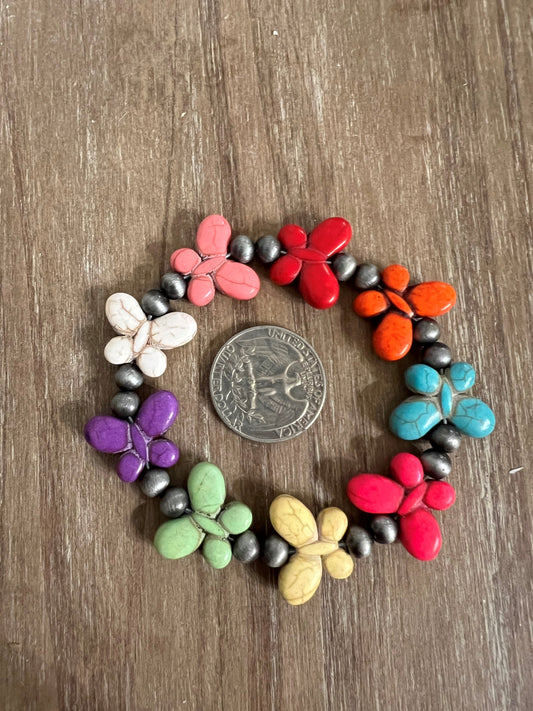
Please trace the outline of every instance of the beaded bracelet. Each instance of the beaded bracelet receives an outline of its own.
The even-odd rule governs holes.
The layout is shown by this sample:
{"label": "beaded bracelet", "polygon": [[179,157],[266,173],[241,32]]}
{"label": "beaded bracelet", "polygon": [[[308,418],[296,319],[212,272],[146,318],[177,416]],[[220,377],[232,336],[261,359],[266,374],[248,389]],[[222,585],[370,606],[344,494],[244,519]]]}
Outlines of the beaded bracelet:
{"label": "beaded bracelet", "polygon": [[[401,265],[388,266],[380,273],[375,264],[356,264],[355,259],[344,251],[353,235],[350,224],[340,217],[322,221],[308,236],[300,226],[286,224],[276,237],[267,234],[254,243],[245,235],[233,237],[229,223],[222,216],[212,215],[202,221],[197,232],[196,249],[182,248],[171,254],[172,271],[163,275],[159,289],[149,290],[139,302],[129,294],[115,293],[106,301],[106,315],[116,335],[103,350],[106,361],[119,366],[114,379],[121,390],[111,400],[112,415],[94,416],[85,427],[85,439],[99,452],[121,454],[116,470],[123,482],[137,481],[147,497],[160,497],[160,511],[169,519],[157,529],[153,545],[167,559],[183,558],[200,548],[206,561],[215,569],[226,567],[233,557],[246,564],[261,558],[268,566],[281,569],[277,583],[284,599],[295,606],[310,600],[320,583],[323,565],[333,578],[347,579],[354,569],[354,559],[369,556],[373,542],[392,543],[398,538],[411,555],[423,561],[436,558],[443,542],[439,525],[431,510],[447,510],[455,501],[455,489],[445,481],[451,470],[450,454],[459,448],[463,434],[480,439],[494,430],[495,415],[485,403],[466,394],[475,383],[475,369],[468,363],[452,361],[450,348],[439,340],[440,330],[434,318],[452,309],[456,296],[452,286],[437,281],[411,285],[409,271]],[[404,441],[428,439],[432,446],[418,456],[405,451],[395,455],[390,462],[390,476],[361,472],[348,481],[347,496],[357,509],[373,515],[367,527],[349,524],[346,514],[337,507],[325,508],[315,517],[303,503],[288,493],[275,497],[268,512],[275,532],[261,542],[251,530],[252,512],[243,502],[227,502],[224,474],[212,463],[200,462],[190,471],[186,489],[171,485],[167,470],[178,461],[179,448],[164,436],[178,415],[178,401],[170,391],[158,391],[141,403],[136,391],[147,377],[162,376],[168,363],[164,351],[187,344],[196,334],[197,322],[187,313],[170,312],[170,301],[186,297],[197,306],[207,306],[217,291],[243,301],[257,296],[261,280],[249,265],[254,256],[270,267],[270,278],[280,286],[297,281],[304,300],[317,310],[330,308],[339,300],[339,283],[351,280],[359,292],[352,305],[357,315],[374,320],[373,347],[379,357],[391,361],[402,359],[416,342],[421,348],[421,362],[406,369],[404,382],[413,394],[396,407],[389,418],[390,430]],[[285,439],[305,431],[318,416],[325,391],[318,358],[308,343],[284,329],[265,327],[271,338],[258,347],[248,338],[231,367],[233,410],[240,412],[238,423],[225,414],[225,404],[213,396],[216,411],[233,430],[260,441],[273,441],[266,432],[270,425]],[[265,398],[275,403],[280,396],[290,399],[296,413],[303,411],[301,427],[284,427],[275,405],[269,409],[270,423],[258,404]],[[294,363],[287,356],[290,344],[299,349],[300,370],[290,373]],[[259,437],[248,434],[243,425],[245,421]],[[214,366],[211,385],[220,380]],[[259,369],[253,361],[262,352]],[[226,353],[236,352],[230,342]]]}

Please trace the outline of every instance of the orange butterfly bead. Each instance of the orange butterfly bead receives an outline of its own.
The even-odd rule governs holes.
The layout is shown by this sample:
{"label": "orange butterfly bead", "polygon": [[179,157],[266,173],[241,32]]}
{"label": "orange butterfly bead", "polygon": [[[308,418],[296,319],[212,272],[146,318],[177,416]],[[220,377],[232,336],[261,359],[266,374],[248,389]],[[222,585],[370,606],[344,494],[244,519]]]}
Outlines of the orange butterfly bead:
{"label": "orange butterfly bead", "polygon": [[410,272],[403,266],[395,264],[387,267],[381,274],[381,288],[364,291],[355,298],[353,305],[354,311],[359,315],[366,318],[383,317],[373,335],[373,346],[376,353],[382,358],[389,361],[399,360],[407,354],[412,346],[413,336],[412,320],[425,317],[432,318],[444,314],[454,306],[456,299],[456,293],[453,287],[446,283],[437,281],[427,282],[409,287]]}

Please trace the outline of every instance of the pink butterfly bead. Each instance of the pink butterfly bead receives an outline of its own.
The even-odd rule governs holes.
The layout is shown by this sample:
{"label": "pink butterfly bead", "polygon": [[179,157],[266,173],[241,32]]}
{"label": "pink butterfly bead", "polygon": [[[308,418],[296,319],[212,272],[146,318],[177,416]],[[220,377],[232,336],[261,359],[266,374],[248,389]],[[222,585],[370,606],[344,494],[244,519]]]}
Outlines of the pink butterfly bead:
{"label": "pink butterfly bead", "polygon": [[241,300],[249,300],[256,296],[260,287],[260,280],[254,270],[245,265],[228,259],[228,246],[231,239],[231,227],[226,219],[219,215],[209,215],[200,224],[196,236],[197,251],[189,248],[182,248],[173,253],[170,260],[172,268],[178,273],[190,279],[187,291],[187,298],[196,306],[204,306],[210,303],[214,297],[216,289],[228,296]]}

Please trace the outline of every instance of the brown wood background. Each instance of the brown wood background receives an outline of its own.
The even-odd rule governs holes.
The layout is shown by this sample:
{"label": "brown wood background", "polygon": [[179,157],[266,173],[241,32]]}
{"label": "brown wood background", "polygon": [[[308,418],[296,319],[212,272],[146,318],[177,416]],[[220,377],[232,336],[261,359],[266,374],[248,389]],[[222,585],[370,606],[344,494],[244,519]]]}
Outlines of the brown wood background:
{"label": "brown wood background", "polygon": [[[529,0],[364,0],[259,2],[255,0],[115,1],[0,0],[2,109],[1,135],[2,331],[0,358],[2,393],[0,704],[4,709],[320,711],[324,709],[438,710],[533,709],[531,413],[533,94],[533,8]],[[457,504],[441,515],[444,549],[434,564],[417,563],[401,546],[376,547],[347,583],[326,579],[311,603],[293,610],[279,598],[273,574],[260,565],[212,572],[198,555],[176,564],[161,560],[150,544],[160,519],[156,504],[116,479],[112,457],[99,456],[83,442],[82,427],[88,417],[106,410],[116,387],[101,350],[112,333],[104,317],[105,298],[115,290],[140,295],[157,283],[174,248],[191,244],[201,217],[221,211],[237,231],[256,237],[292,220],[310,229],[320,219],[340,213],[355,226],[351,251],[357,259],[409,264],[414,279],[448,279],[458,288],[458,306],[440,322],[459,359],[471,359],[479,373],[476,394],[493,404],[499,428],[487,441],[466,441],[454,461]],[[191,345],[169,354],[170,369],[155,385],[177,392],[183,411],[170,433],[183,449],[173,479],[182,482],[192,464],[208,457],[227,473],[229,494],[253,505],[257,531],[265,531],[268,502],[282,490],[300,497],[315,510],[331,502],[354,514],[344,495],[346,481],[357,470],[382,471],[401,445],[386,429],[387,414],[405,394],[401,377],[407,363],[383,364],[370,351],[370,327],[351,313],[352,289],[345,287],[337,308],[316,313],[291,290],[266,282],[254,303],[236,303],[219,295],[207,310],[182,307],[197,317],[200,333]],[[258,445],[236,437],[216,418],[208,397],[208,371],[217,348],[237,330],[266,322],[292,328],[312,342],[323,358],[330,388],[326,407],[311,432],[283,445]]]}

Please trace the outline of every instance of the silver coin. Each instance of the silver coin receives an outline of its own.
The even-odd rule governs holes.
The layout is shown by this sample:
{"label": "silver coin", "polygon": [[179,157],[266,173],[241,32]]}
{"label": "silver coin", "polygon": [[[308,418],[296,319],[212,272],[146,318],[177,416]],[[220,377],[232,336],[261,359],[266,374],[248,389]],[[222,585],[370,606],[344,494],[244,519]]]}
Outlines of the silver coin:
{"label": "silver coin", "polygon": [[210,374],[210,390],[213,403],[218,415],[227,426],[243,437],[256,441],[272,443],[288,440],[303,433],[315,422],[325,401],[326,385],[324,369],[316,352],[309,343],[295,333],[277,326],[257,326],[240,332],[227,341],[215,357]]}

